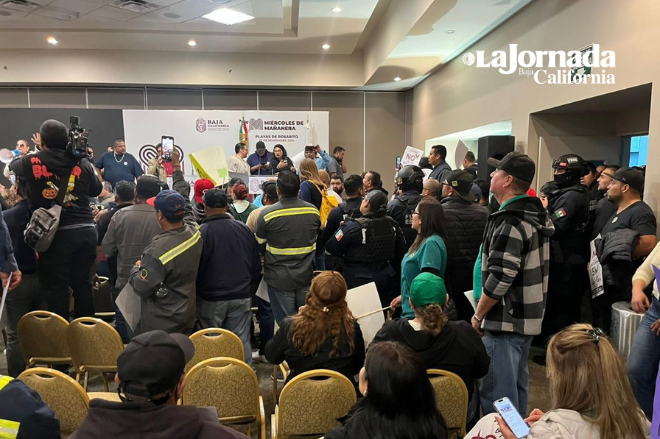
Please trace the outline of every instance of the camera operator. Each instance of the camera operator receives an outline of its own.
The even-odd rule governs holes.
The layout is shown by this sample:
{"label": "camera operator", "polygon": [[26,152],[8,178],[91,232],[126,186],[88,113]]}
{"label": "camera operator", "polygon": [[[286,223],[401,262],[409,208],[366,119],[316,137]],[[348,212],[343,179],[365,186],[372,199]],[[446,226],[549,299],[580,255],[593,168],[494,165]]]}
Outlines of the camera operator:
{"label": "camera operator", "polygon": [[[67,150],[69,139],[69,132],[66,126],[59,121],[50,119],[44,122],[40,128],[41,150],[35,154],[14,160],[9,167],[27,186],[28,202],[31,212],[40,207],[48,209],[55,203],[60,187],[66,187],[59,226],[48,251],[40,252],[37,267],[38,278],[50,311],[69,319],[69,286],[73,291],[75,302],[74,312],[76,317],[89,316],[94,314],[93,307],[91,269],[96,256],[97,234],[89,198],[98,196],[103,188],[94,167],[86,158],[79,159]],[[68,187],[62,184],[62,178],[69,182]]]}

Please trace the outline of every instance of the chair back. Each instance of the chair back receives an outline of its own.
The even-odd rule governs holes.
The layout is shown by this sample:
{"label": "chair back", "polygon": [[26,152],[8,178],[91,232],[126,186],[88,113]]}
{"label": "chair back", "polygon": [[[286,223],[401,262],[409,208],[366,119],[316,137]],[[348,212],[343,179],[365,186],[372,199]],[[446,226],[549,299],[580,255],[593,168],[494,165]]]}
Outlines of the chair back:
{"label": "chair back", "polygon": [[234,358],[241,361],[245,361],[245,357],[244,348],[240,338],[230,331],[218,328],[210,328],[198,331],[190,336],[190,339],[193,343],[195,347],[195,352],[194,356],[186,366],[185,372],[190,371],[194,366],[203,361],[208,359],[221,357],[226,358]]}
{"label": "chair back", "polygon": [[31,367],[37,364],[48,364],[69,363],[71,362],[69,350],[66,339],[66,332],[69,324],[64,318],[52,312],[39,310],[41,311],[33,311],[23,316],[20,320],[17,326],[17,330],[19,342],[27,367]]}
{"label": "chair back", "polygon": [[53,410],[56,418],[60,420],[61,433],[70,434],[78,428],[88,414],[89,399],[83,388],[72,378],[56,370],[37,367],[22,372],[17,378],[22,381],[29,387],[37,392],[45,403]]}
{"label": "chair back", "polygon": [[124,346],[120,336],[112,326],[105,322],[96,318],[84,317],[77,319],[70,323],[67,329],[66,334],[67,341],[73,364],[79,370],[104,370],[109,371],[116,368],[117,358],[123,350]]}
{"label": "chair back", "polygon": [[278,438],[295,435],[322,435],[339,424],[337,419],[347,414],[356,401],[356,391],[354,385],[343,375],[334,371],[321,369],[306,372],[293,378],[282,390],[276,412]]}
{"label": "chair back", "polygon": [[447,429],[458,431],[459,436],[465,436],[466,432],[467,413],[469,400],[467,387],[459,376],[451,372],[438,369],[428,369],[427,373],[435,394],[436,403],[447,425]]}
{"label": "chair back", "polygon": [[183,392],[182,399],[184,404],[202,407],[216,407],[219,419],[226,423],[240,423],[251,422],[259,417],[259,383],[255,372],[245,362],[230,358],[211,358],[195,365],[186,375],[186,385]]}

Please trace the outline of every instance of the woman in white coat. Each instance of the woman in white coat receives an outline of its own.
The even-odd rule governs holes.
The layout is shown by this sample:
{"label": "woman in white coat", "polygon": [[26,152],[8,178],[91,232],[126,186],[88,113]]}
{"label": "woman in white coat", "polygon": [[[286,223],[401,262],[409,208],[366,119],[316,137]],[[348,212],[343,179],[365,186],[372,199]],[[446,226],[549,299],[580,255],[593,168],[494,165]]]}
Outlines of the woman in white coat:
{"label": "woman in white coat", "polygon": [[[629,383],[624,362],[601,331],[586,324],[575,324],[557,333],[550,341],[547,350],[547,370],[553,409],[545,413],[538,409],[533,410],[525,421],[531,426],[527,439],[641,439],[650,438],[650,426],[634,397]],[[485,437],[485,426],[499,426],[501,432],[492,436],[507,439],[517,439],[503,419],[495,416],[496,425],[490,415],[481,420],[466,437],[471,438],[481,427],[481,436]]]}

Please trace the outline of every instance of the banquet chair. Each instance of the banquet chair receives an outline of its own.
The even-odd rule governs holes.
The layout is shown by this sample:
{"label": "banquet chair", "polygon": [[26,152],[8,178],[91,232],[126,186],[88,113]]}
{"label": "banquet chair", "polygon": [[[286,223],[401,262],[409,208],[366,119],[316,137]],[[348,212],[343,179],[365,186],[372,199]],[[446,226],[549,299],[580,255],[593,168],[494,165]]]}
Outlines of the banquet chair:
{"label": "banquet chair", "polygon": [[39,364],[50,366],[57,364],[71,364],[71,358],[66,340],[66,332],[69,324],[65,319],[53,312],[38,310],[25,314],[20,320],[17,326],[18,339],[27,368],[33,367]]}
{"label": "banquet chair", "polygon": [[124,346],[120,336],[112,326],[98,318],[83,317],[75,320],[69,324],[66,333],[67,341],[72,361],[76,370],[76,381],[80,381],[81,375],[84,375],[83,388],[87,391],[89,372],[100,372],[104,381],[105,392],[109,391],[108,379],[107,374],[117,372],[117,358],[122,353]]}
{"label": "banquet chair", "polygon": [[239,337],[230,331],[219,328],[208,328],[196,332],[189,337],[193,343],[195,348],[195,353],[193,357],[186,366],[185,372],[189,371],[197,364],[203,361],[211,358],[224,357],[234,358],[241,361],[245,361],[245,354],[243,344]]}
{"label": "banquet chair", "polygon": [[251,436],[251,423],[256,422],[260,439],[266,439],[265,411],[262,398],[259,394],[259,384],[257,376],[250,366],[242,361],[232,358],[212,358],[203,361],[194,366],[186,375],[186,383],[182,397],[182,403],[202,407],[216,407],[220,423],[232,425],[247,425],[247,435]]}
{"label": "banquet chair", "polygon": [[465,436],[466,432],[467,413],[469,400],[467,387],[459,376],[451,372],[438,369],[428,369],[427,373],[435,394],[436,401],[438,408],[446,422],[450,435],[457,435],[457,438]]}
{"label": "banquet chair", "polygon": [[60,420],[60,430],[63,435],[69,435],[79,427],[87,415],[89,407],[89,397],[78,382],[61,372],[51,369],[37,367],[29,369],[21,373],[17,378],[39,394],[44,403],[52,409],[56,418]]}
{"label": "banquet chair", "polygon": [[334,427],[339,425],[337,419],[347,414],[356,401],[356,390],[352,383],[343,375],[334,371],[322,369],[305,372],[297,376],[283,387],[279,400],[279,404],[275,406],[275,412],[271,417],[271,429],[272,439],[280,439],[292,436],[314,435],[321,436]]}

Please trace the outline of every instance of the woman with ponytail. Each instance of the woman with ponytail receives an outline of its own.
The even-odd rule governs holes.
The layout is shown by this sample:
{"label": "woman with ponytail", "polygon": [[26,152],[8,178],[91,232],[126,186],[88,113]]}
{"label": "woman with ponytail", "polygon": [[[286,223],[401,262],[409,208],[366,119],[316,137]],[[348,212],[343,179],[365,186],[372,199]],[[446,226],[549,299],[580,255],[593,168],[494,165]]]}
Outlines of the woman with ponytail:
{"label": "woman with ponytail", "polygon": [[306,298],[306,303],[297,314],[284,320],[272,340],[266,345],[265,354],[267,360],[274,365],[286,361],[291,369],[288,380],[306,371],[317,369],[330,369],[343,374],[353,382],[353,378],[359,371],[364,363],[365,355],[364,341],[360,328],[348,307],[346,300],[347,286],[340,273],[332,271],[324,271],[314,278]]}
{"label": "woman with ponytail", "polygon": [[449,321],[444,311],[444,306],[447,301],[447,294],[444,282],[439,276],[426,272],[420,274],[412,281],[409,301],[415,315],[414,319],[402,319],[386,322],[376,335],[370,346],[383,341],[395,341],[406,345],[419,355],[426,369],[443,369],[457,374],[465,383],[471,401],[468,412],[468,421],[473,418],[478,406],[478,398],[473,398],[476,380],[482,378],[488,371],[490,360],[480,336],[466,321]]}
{"label": "woman with ponytail", "polygon": [[382,191],[371,191],[365,196],[360,207],[361,217],[355,220],[346,221],[334,234],[326,244],[325,249],[332,255],[337,257],[336,269],[341,271],[350,289],[373,282],[375,283],[383,306],[387,306],[397,294],[398,275],[402,259],[406,252],[405,238],[397,222],[386,215],[388,199]]}
{"label": "woman with ponytail", "polygon": [[[644,439],[650,437],[650,424],[644,416],[632,393],[623,359],[614,349],[602,331],[587,324],[575,324],[559,332],[550,340],[547,350],[547,370],[552,401],[552,409],[545,413],[536,408],[525,421],[531,426],[527,439]],[[503,420],[497,417],[504,439],[515,439],[515,436]]]}

